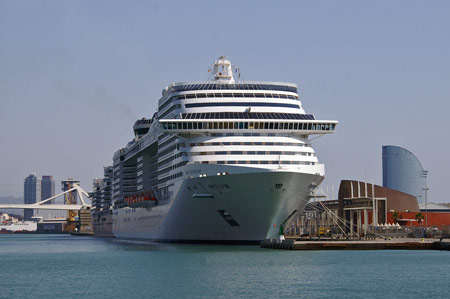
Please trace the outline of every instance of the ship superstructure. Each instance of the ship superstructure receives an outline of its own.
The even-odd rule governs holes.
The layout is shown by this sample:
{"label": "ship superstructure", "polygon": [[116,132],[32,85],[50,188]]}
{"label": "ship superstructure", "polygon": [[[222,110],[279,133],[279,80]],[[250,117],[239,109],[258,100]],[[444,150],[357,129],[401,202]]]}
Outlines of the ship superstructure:
{"label": "ship superstructure", "polygon": [[93,191],[90,195],[92,202],[91,217],[92,215],[92,222],[95,235],[99,237],[113,237],[112,228],[112,211],[113,213],[112,204],[112,177],[113,171],[112,166],[107,166],[109,167],[104,167],[104,175],[103,179],[93,179]]}
{"label": "ship superstructure", "polygon": [[314,115],[305,113],[295,84],[272,82],[235,82],[233,74],[233,67],[227,58],[221,55],[212,68],[213,80],[209,81],[171,84],[163,90],[158,109],[151,119],[139,119],[134,126],[134,139],[114,154],[112,167],[113,229],[114,235],[119,238],[152,240],[166,242],[254,242],[278,236],[280,226],[285,225],[303,208],[324,177],[324,167],[318,160],[308,138],[313,134],[329,134],[335,131],[337,121],[316,120]]}

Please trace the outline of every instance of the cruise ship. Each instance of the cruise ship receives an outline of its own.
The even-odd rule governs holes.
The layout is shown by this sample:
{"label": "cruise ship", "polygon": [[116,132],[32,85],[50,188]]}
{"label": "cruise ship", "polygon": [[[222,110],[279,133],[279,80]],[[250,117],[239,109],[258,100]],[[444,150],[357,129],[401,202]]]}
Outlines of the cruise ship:
{"label": "cruise ship", "polygon": [[111,172],[108,176],[111,191],[110,204],[103,204],[98,213],[109,214],[112,219],[112,233],[116,238],[162,242],[255,243],[268,238],[276,238],[295,216],[301,212],[324,178],[324,165],[320,164],[310,142],[309,136],[334,133],[338,122],[333,120],[317,120],[314,115],[305,113],[295,84],[275,82],[240,82],[240,73],[225,56],[220,56],[210,70],[212,80],[199,82],[173,83],[164,88],[158,103],[158,110],[152,117],[138,120],[134,125],[134,139],[114,154]]}

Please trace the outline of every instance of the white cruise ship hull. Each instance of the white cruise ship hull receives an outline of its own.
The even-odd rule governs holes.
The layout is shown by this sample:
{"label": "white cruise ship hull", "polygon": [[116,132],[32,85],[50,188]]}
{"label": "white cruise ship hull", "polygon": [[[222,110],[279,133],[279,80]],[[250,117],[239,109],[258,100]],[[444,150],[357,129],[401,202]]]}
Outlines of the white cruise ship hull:
{"label": "white cruise ship hull", "polygon": [[307,202],[310,192],[322,182],[323,176],[316,174],[278,170],[267,170],[250,173],[240,173],[224,175],[215,175],[204,177],[192,177],[180,180],[175,184],[172,198],[160,202],[157,206],[150,208],[127,208],[117,209],[114,214],[113,231],[115,236],[122,239],[156,241],[160,242],[255,243],[268,238],[278,238],[281,223],[286,227],[296,212],[302,211]]}
{"label": "white cruise ship hull", "polygon": [[212,70],[214,79],[210,81],[172,83],[163,89],[162,96],[158,101],[158,109],[151,119],[144,118],[137,120],[133,126],[134,138],[113,154],[113,166],[105,168],[105,178],[95,182],[95,200],[97,211],[113,205],[113,235],[121,239],[167,242],[254,243],[269,238],[278,238],[282,227],[288,227],[305,205],[324,178],[324,165],[320,164],[309,139],[309,135],[321,135],[334,133],[338,121],[316,119],[314,115],[306,113],[299,96],[296,84],[281,82],[249,81],[234,81],[231,62],[221,55],[215,62]]}

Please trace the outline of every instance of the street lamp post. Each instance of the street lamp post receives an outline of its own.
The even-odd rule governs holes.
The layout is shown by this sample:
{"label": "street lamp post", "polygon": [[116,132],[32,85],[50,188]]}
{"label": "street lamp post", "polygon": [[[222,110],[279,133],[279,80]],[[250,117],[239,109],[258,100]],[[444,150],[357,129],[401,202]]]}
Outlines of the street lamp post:
{"label": "street lamp post", "polygon": [[426,231],[428,228],[428,223],[427,219],[428,221],[427,212],[427,191],[429,190],[428,186],[427,188],[423,188],[423,189],[425,192],[425,213],[426,213],[425,217],[426,227]]}

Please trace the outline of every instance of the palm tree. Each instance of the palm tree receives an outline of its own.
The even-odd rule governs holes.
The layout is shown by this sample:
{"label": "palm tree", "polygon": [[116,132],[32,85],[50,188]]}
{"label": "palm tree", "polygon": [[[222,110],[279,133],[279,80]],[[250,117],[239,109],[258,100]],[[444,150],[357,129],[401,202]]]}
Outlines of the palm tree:
{"label": "palm tree", "polygon": [[423,221],[424,217],[424,216],[420,211],[419,214],[418,212],[415,216],[416,221],[417,220],[420,225],[422,221]]}
{"label": "palm tree", "polygon": [[403,218],[402,215],[396,212],[395,211],[392,215],[393,219],[395,223],[398,223],[398,219],[399,220]]}

